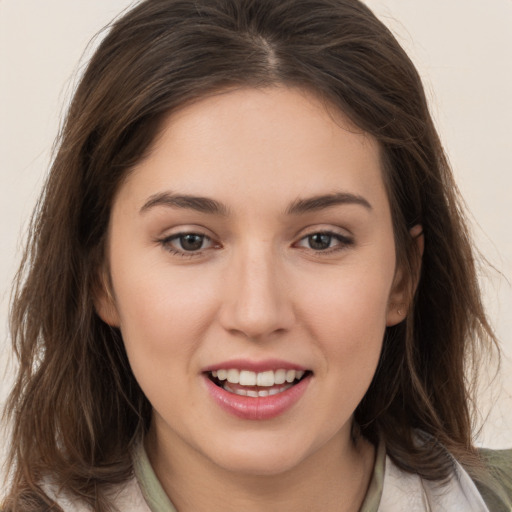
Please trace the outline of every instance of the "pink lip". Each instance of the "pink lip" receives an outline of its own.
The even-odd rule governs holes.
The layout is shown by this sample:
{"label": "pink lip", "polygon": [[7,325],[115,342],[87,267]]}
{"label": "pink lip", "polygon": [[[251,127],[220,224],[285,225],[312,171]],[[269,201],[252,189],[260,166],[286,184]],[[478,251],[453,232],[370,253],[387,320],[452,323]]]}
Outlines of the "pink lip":
{"label": "pink lip", "polygon": [[[287,390],[272,396],[262,397],[254,397],[242,396],[229,392],[218,386],[210,380],[206,374],[204,374],[204,379],[208,392],[215,402],[225,411],[240,418],[250,420],[266,420],[274,418],[282,414],[291,408],[304,394],[311,380],[311,374],[308,375],[299,382]],[[236,366],[219,366],[216,368],[236,368]],[[278,368],[283,368],[283,366],[278,366]],[[268,369],[269,365],[264,367]]]}
{"label": "pink lip", "polygon": [[243,359],[234,359],[232,360],[226,361],[211,365],[202,369],[202,372],[209,372],[221,369],[234,369],[247,370],[255,372],[260,372],[272,370],[284,369],[288,370],[290,369],[306,371],[308,368],[282,360],[276,359],[270,359],[259,361],[254,361]]}

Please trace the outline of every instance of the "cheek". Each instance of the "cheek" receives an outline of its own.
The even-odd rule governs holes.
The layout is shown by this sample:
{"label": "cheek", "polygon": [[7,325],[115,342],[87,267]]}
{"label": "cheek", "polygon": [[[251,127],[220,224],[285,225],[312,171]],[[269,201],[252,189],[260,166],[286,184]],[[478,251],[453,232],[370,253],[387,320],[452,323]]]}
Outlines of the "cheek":
{"label": "cheek", "polygon": [[[347,409],[355,408],[363,396],[372,379],[379,360],[386,323],[388,301],[394,270],[391,266],[376,263],[368,266],[347,266],[341,272],[338,268],[336,274],[317,281],[317,286],[313,286],[313,281],[304,284],[310,289],[307,295],[303,291],[296,295],[309,297],[301,306],[301,315],[310,334],[310,339],[314,340],[317,350],[322,356],[324,363],[321,372],[327,377],[333,393],[341,401],[347,401]],[[343,396],[339,396],[339,390],[344,390]]]}
{"label": "cheek", "polygon": [[324,333],[320,338],[336,339],[349,338],[363,340],[373,333],[382,335],[386,324],[386,316],[390,287],[390,279],[383,279],[382,275],[374,271],[355,272],[348,268],[329,279],[324,279],[322,283],[316,282],[317,286],[307,286],[308,292],[299,294],[307,298],[303,305],[304,315],[310,318],[312,326]]}
{"label": "cheek", "polygon": [[300,295],[309,297],[301,305],[301,316],[309,333],[308,337],[315,345],[316,360],[320,362],[316,370],[318,381],[318,392],[312,406],[317,427],[324,430],[326,437],[336,434],[341,425],[346,425],[366,393],[375,373],[379,361],[386,324],[386,310],[391,279],[378,277],[384,275],[375,266],[356,269],[355,265],[342,271],[337,269],[336,275],[332,274],[328,280],[326,275],[317,280],[317,286],[313,286],[313,279],[308,284],[309,292],[306,296],[303,289]]}
{"label": "cheek", "polygon": [[[154,268],[136,276],[131,276],[119,266],[119,270],[116,292],[121,332],[131,368],[142,390],[156,410],[178,409],[182,407],[183,397],[187,397],[187,406],[194,408],[195,396],[187,391],[192,388],[192,382],[198,370],[193,364],[195,360],[194,355],[200,346],[213,313],[211,297],[203,293],[185,276],[173,273],[172,277],[162,268],[158,269]],[[114,286],[116,280],[113,274]]]}
{"label": "cheek", "polygon": [[191,355],[200,344],[215,312],[215,299],[213,295],[214,287],[202,282],[190,272],[172,272],[164,265],[146,265],[144,272],[131,272],[132,268],[140,268],[140,266],[117,260],[118,266],[112,269],[112,276],[123,339],[134,371],[141,365],[157,367],[176,363],[187,364]]}

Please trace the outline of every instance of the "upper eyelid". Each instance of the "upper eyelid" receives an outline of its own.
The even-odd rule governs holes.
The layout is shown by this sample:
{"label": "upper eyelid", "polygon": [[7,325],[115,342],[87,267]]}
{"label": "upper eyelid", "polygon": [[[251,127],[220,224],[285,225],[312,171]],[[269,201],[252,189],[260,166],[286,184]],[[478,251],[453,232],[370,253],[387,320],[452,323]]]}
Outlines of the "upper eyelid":
{"label": "upper eyelid", "polygon": [[168,239],[175,237],[183,236],[189,234],[195,234],[207,237],[211,239],[215,239],[216,237],[211,230],[203,226],[191,224],[192,225],[170,227],[162,231],[163,234],[157,237],[159,240]]}
{"label": "upper eyelid", "polygon": [[[171,234],[160,239],[159,241],[163,243],[169,243],[182,237],[188,235],[196,235],[200,236],[209,241],[212,245],[216,245],[215,239],[208,235],[203,233],[192,231],[188,231],[186,232],[180,232],[175,234]],[[207,249],[202,249],[195,252],[199,252]],[[192,252],[191,250],[186,252]]]}
{"label": "upper eyelid", "polygon": [[[353,241],[354,236],[348,229],[344,227],[325,224],[314,224],[302,228],[295,233],[291,238],[292,243],[296,243],[312,235],[321,233],[330,235],[341,239]],[[214,234],[206,227],[194,224],[187,226],[177,226],[170,229],[179,229],[176,231],[156,237],[155,241],[160,242],[167,242],[189,234],[196,234],[204,237],[214,244],[221,245],[220,238]]]}
{"label": "upper eyelid", "polygon": [[297,232],[296,232],[293,238],[297,239],[301,239],[305,237],[310,236],[317,233],[322,233],[334,235],[346,238],[354,238],[353,233],[348,229],[340,226],[336,226],[324,224],[315,224],[302,228]]}
{"label": "upper eyelid", "polygon": [[[326,234],[347,238],[351,238],[354,236],[349,233],[342,233],[332,228],[328,228],[322,229],[321,228],[311,229],[306,228],[300,230],[293,238],[297,239],[301,239],[316,234]],[[210,230],[198,229],[187,229],[185,230],[181,230],[175,233],[165,234],[157,238],[160,240],[172,239],[187,235],[193,234],[201,236],[214,240],[216,236],[213,236],[204,231],[208,231]]]}
{"label": "upper eyelid", "polygon": [[179,238],[184,236],[191,235],[196,235],[204,237],[204,238],[212,240],[212,237],[204,233],[197,231],[181,231],[183,232],[174,233],[161,237],[160,240],[171,240]]}

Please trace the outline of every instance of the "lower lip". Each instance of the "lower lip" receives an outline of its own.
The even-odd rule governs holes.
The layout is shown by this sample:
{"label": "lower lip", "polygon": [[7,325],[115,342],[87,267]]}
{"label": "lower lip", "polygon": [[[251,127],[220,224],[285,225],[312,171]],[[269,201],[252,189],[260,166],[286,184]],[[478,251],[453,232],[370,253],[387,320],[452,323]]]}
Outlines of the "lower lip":
{"label": "lower lip", "polygon": [[250,397],[238,395],[227,391],[215,384],[205,375],[204,377],[208,391],[216,403],[225,411],[240,418],[250,420],[266,420],[274,418],[284,413],[292,407],[302,396],[305,392],[312,375],[308,375],[299,382],[288,389],[275,395],[264,397]]}

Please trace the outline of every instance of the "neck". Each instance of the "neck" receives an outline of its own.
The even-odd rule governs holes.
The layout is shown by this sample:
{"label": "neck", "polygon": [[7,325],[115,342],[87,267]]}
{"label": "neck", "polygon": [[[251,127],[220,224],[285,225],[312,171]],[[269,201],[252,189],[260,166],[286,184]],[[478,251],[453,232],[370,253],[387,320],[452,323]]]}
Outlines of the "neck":
{"label": "neck", "polygon": [[145,442],[148,456],[165,492],[180,512],[216,512],[239,511],[254,512],[263,510],[305,512],[313,510],[321,510],[327,512],[357,512],[365,496],[373,469],[375,453],[374,447],[362,437],[356,443],[345,436],[337,435],[295,467],[277,474],[244,474],[220,467],[210,460],[206,459],[191,447],[181,445],[175,438],[171,444],[159,439],[152,431]]}

